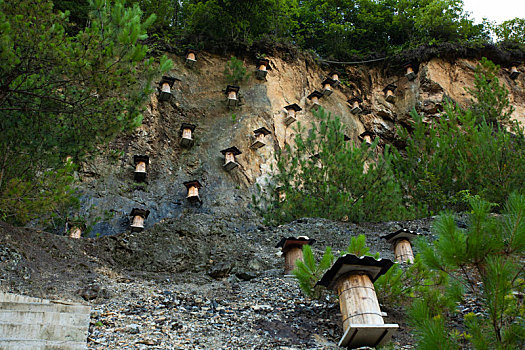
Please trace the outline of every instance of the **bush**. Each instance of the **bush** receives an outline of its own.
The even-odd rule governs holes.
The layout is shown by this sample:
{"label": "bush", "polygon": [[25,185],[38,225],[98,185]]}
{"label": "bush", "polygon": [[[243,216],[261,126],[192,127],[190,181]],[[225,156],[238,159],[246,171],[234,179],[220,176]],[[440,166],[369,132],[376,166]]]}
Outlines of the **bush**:
{"label": "bush", "polygon": [[254,198],[255,203],[262,211],[267,223],[278,224],[303,217],[321,217],[338,220],[347,220],[355,222],[366,221],[377,221],[404,218],[411,216],[403,204],[402,192],[395,178],[391,163],[390,148],[387,146],[383,153],[378,152],[378,139],[369,146],[366,142],[356,145],[344,140],[343,126],[338,117],[333,117],[321,108],[314,114],[319,122],[311,124],[311,129],[307,130],[298,123],[294,146],[286,145],[285,149],[277,153],[277,173],[273,175],[267,188]]}
{"label": "bush", "polygon": [[0,190],[0,218],[20,225],[55,210],[61,204],[71,199],[72,167],[66,163],[66,157],[71,156],[77,163],[122,132],[140,125],[142,118],[141,112],[152,91],[152,79],[169,69],[172,63],[164,57],[158,62],[146,57],[147,49],[141,42],[147,37],[146,30],[154,20],[154,15],[142,20],[142,12],[137,6],[125,7],[123,0],[108,1],[96,0],[90,2],[88,26],[67,32],[70,27],[66,13],[55,12],[51,1],[20,0],[16,1],[0,1],[0,85],[3,89],[0,104]]}
{"label": "bush", "polygon": [[475,349],[516,349],[525,347],[525,307],[522,298],[525,287],[525,271],[523,260],[525,253],[525,196],[514,193],[510,195],[502,215],[496,217],[490,213],[493,204],[476,197],[469,197],[471,211],[467,229],[457,227],[453,214],[442,214],[434,223],[433,230],[438,239],[432,243],[423,241],[418,244],[425,264],[440,282],[420,289],[419,294],[410,311],[412,325],[416,328],[419,341],[419,348],[424,349],[446,348],[457,349],[460,335],[453,327],[452,315],[458,313],[454,306],[464,302],[467,297],[479,310],[462,315],[467,332],[460,337]]}
{"label": "bush", "polygon": [[334,257],[330,247],[326,247],[325,251],[321,259],[317,262],[314,256],[310,245],[303,245],[303,256],[304,262],[299,260],[296,263],[296,267],[292,272],[299,284],[300,289],[309,297],[317,299],[320,299],[323,294],[324,288],[318,287],[314,287],[316,283],[331,266],[334,260]]}
{"label": "bush", "polygon": [[523,173],[525,169],[525,141],[522,128],[517,124],[513,124],[510,132],[479,119],[471,110],[463,111],[450,105],[445,108],[445,115],[430,128],[421,117],[413,110],[414,128],[411,134],[404,130],[400,130],[399,135],[406,143],[405,149],[400,152],[394,152],[394,166],[397,177],[411,206],[418,211],[422,217],[448,208],[461,211],[467,208],[464,194],[478,195],[494,203],[502,204],[511,192],[524,190]]}
{"label": "bush", "polygon": [[[385,274],[378,279],[374,284],[379,300],[383,303],[394,303],[399,305],[400,302],[407,299],[414,291],[428,276],[427,274],[428,270],[424,268],[419,257],[416,257],[415,263],[405,268],[401,268],[396,264]],[[332,265],[336,258],[333,254],[331,247],[326,247],[322,258],[317,262],[309,245],[304,245],[303,250],[304,262],[297,261],[297,267],[292,272],[297,280],[300,288],[304,294],[311,298],[320,299],[324,294],[325,289],[320,287],[315,287],[315,285]],[[371,254],[366,244],[366,238],[364,234],[351,238],[349,245],[346,250],[342,251],[339,256],[349,254],[353,254],[357,256],[371,256],[379,260],[379,253]]]}
{"label": "bush", "polygon": [[224,75],[228,83],[232,85],[237,85],[248,78],[247,70],[244,66],[243,61],[240,60],[233,56],[232,56],[226,65],[224,71]]}

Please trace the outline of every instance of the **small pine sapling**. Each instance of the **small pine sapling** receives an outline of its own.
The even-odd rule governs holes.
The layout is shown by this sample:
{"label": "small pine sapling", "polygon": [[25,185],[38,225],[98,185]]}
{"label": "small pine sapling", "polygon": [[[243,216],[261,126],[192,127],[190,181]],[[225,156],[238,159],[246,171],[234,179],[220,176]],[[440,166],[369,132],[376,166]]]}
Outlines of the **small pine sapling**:
{"label": "small pine sapling", "polygon": [[334,257],[332,253],[331,247],[326,247],[325,251],[319,262],[316,261],[310,245],[303,245],[303,256],[304,262],[297,259],[296,267],[292,272],[299,284],[301,290],[309,297],[316,299],[321,298],[325,289],[315,285],[322,276],[326,270],[330,268],[334,260]]}

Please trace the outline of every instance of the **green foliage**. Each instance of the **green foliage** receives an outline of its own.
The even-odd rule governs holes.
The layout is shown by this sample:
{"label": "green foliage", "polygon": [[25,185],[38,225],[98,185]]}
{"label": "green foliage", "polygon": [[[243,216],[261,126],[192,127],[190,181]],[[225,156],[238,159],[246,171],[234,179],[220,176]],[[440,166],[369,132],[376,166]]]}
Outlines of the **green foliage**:
{"label": "green foliage", "polygon": [[[343,126],[338,117],[333,117],[321,108],[315,114],[318,123],[313,123],[308,131],[298,123],[294,146],[286,145],[285,149],[277,153],[277,172],[273,175],[266,193],[261,193],[257,198],[263,199],[255,203],[262,211],[267,222],[275,224],[286,222],[303,217],[321,217],[338,220],[349,220],[354,222],[367,221],[378,221],[410,216],[403,204],[401,190],[395,178],[391,163],[392,159],[388,145],[383,153],[378,152],[378,140],[369,145],[365,142],[359,145],[344,141]],[[286,198],[283,202],[278,193],[284,193]]]}
{"label": "green foliage", "polygon": [[446,104],[444,114],[430,125],[414,110],[411,114],[414,120],[413,129],[411,133],[404,129],[398,130],[401,139],[407,143],[403,152],[394,152],[394,166],[399,180],[411,205],[422,215],[439,212],[444,209],[465,210],[467,203],[465,199],[470,195],[478,195],[493,203],[502,204],[511,192],[524,190],[524,184],[522,175],[525,170],[525,140],[522,127],[516,123],[511,124],[509,120],[512,110],[507,99],[508,91],[499,85],[494,73],[497,67],[484,59],[476,75],[476,85],[470,91],[476,99],[470,109],[465,110]]}
{"label": "green foliage", "polygon": [[182,2],[187,3],[186,12],[186,20],[184,34],[189,41],[205,41],[208,47],[215,46],[230,45],[238,43],[250,45],[253,41],[262,39],[268,36],[277,39],[285,36],[293,25],[292,21],[289,15],[295,6],[295,1],[274,0],[242,1],[230,0],[226,1],[212,0],[191,0]]}
{"label": "green foliage", "polygon": [[184,28],[172,23],[173,30],[178,31],[190,42],[202,42],[209,48],[225,46],[249,45],[258,40],[284,41],[296,44],[305,49],[312,49],[322,55],[342,59],[362,55],[392,53],[408,47],[446,42],[471,42],[477,40],[488,40],[488,28],[484,25],[475,25],[463,10],[461,0],[385,0],[381,1],[365,0],[344,0],[340,1],[324,0],[289,1],[277,0],[247,1],[188,0],[175,4],[166,3],[162,6],[167,10],[160,13],[182,13]]}
{"label": "green foliage", "polygon": [[342,252],[341,255],[349,254],[353,254],[357,256],[371,256],[375,258],[375,259],[379,259],[379,253],[373,254],[371,254],[369,249],[366,245],[366,236],[362,234],[361,234],[356,237],[352,237],[349,245],[346,250],[347,251]]}
{"label": "green foliage", "polygon": [[519,44],[523,47],[525,44],[525,18],[513,18],[515,19],[505,21],[498,25],[494,26],[493,31],[497,38],[501,41],[506,42],[510,42]]}
{"label": "green foliage", "polygon": [[324,289],[318,286],[315,286],[316,283],[331,266],[334,261],[334,257],[331,250],[331,247],[326,247],[325,251],[321,259],[317,262],[311,249],[310,245],[303,245],[303,256],[304,262],[299,260],[296,263],[296,267],[292,272],[297,280],[302,291],[309,297],[319,299],[322,295]]}
{"label": "green foliage", "polygon": [[142,122],[141,110],[150,93],[153,77],[170,68],[171,62],[164,58],[157,63],[146,57],[147,47],[139,43],[147,37],[146,30],[154,20],[153,16],[141,20],[142,12],[137,6],[126,8],[123,1],[91,1],[87,27],[79,28],[72,34],[66,31],[69,25],[66,13],[53,11],[52,2],[45,0],[0,2],[0,92],[0,176],[0,214],[6,221],[21,224],[52,210],[72,198],[71,184],[73,167],[65,162],[66,156],[72,156],[77,163],[99,146],[107,142],[120,132],[135,127]]}
{"label": "green foliage", "polygon": [[518,297],[524,288],[525,271],[522,258],[525,254],[525,196],[514,193],[509,196],[502,216],[495,216],[490,213],[492,204],[475,197],[469,199],[471,211],[467,230],[457,227],[452,214],[443,214],[435,221],[433,229],[438,238],[432,245],[427,242],[420,242],[423,261],[435,276],[445,275],[449,277],[419,290],[419,294],[410,311],[412,325],[416,328],[419,339],[419,348],[426,349],[435,348],[439,343],[442,348],[456,349],[458,334],[449,326],[450,315],[456,311],[452,305],[460,303],[467,297],[476,300],[482,312],[466,314],[464,322],[468,332],[463,336],[474,349],[516,349],[525,347],[525,307]]}
{"label": "green foliage", "polygon": [[[417,256],[414,264],[403,268],[396,264],[384,275],[379,278],[374,284],[379,300],[383,303],[394,303],[398,305],[408,299],[408,297],[413,295],[414,291],[427,280],[429,271]],[[312,298],[320,299],[324,294],[324,288],[319,287],[315,287],[315,285],[332,265],[336,257],[333,255],[331,247],[326,247],[322,258],[317,262],[309,245],[304,245],[303,250],[304,262],[297,261],[297,267],[292,272],[297,280],[300,288],[304,294]],[[353,254],[359,256],[367,255],[379,260],[379,253],[371,254],[369,249],[366,244],[366,239],[365,235],[360,235],[356,237],[352,237],[348,248],[344,251],[340,252],[340,256],[348,254]]]}
{"label": "green foliage", "polygon": [[[325,57],[344,59],[358,56],[381,55],[395,53],[407,48],[444,43],[458,43],[464,45],[473,45],[479,42],[490,43],[491,25],[487,23],[475,24],[463,9],[463,2],[459,0],[321,0],[258,0],[183,0],[179,1],[159,0],[130,0],[145,10],[145,16],[155,13],[158,17],[150,30],[164,39],[186,44],[199,45],[209,50],[217,49],[246,47],[258,42],[284,42],[297,45],[304,49],[312,50]],[[498,37],[515,37],[519,30],[519,22],[509,24],[513,30],[501,32]],[[60,0],[61,7],[69,9],[76,14],[79,9],[72,8],[67,0]]]}
{"label": "green foliage", "polygon": [[474,88],[465,88],[473,96],[471,109],[473,113],[477,118],[479,123],[482,119],[487,123],[494,126],[500,125],[505,126],[509,126],[511,116],[514,110],[509,101],[509,92],[505,87],[499,84],[499,80],[496,74],[500,71],[500,67],[496,65],[485,57],[483,57],[481,62],[476,68]]}
{"label": "green foliage", "polygon": [[244,66],[243,61],[240,60],[233,56],[232,56],[225,66],[224,73],[226,79],[228,83],[233,85],[237,85],[248,78],[247,70]]}
{"label": "green foliage", "polygon": [[374,284],[378,298],[381,304],[390,305],[399,305],[408,301],[420,287],[428,283],[429,272],[428,268],[424,265],[419,255],[417,255],[414,260],[413,264],[405,264],[402,266],[398,264],[393,265],[387,272],[376,280]]}

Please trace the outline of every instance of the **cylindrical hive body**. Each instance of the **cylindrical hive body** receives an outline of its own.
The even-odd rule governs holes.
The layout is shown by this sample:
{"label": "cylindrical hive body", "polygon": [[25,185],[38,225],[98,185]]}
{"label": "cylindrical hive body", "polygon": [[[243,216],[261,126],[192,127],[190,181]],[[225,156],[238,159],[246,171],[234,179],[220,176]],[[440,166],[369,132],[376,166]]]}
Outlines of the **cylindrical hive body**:
{"label": "cylindrical hive body", "polygon": [[138,215],[137,215],[133,217],[133,220],[131,226],[139,228],[144,228],[144,218],[142,216]]}
{"label": "cylindrical hive body", "polygon": [[187,197],[195,197],[199,195],[198,188],[195,186],[191,186],[188,188],[188,192]]}
{"label": "cylindrical hive body", "polygon": [[295,110],[293,109],[287,109],[288,116],[291,117],[295,117]]}
{"label": "cylindrical hive body", "polygon": [[328,83],[327,82],[324,86],[324,90],[326,90],[331,91],[332,89],[330,84]]}
{"label": "cylindrical hive body", "polygon": [[279,198],[279,201],[282,202],[286,199],[286,192],[282,190],[281,191],[280,190],[278,194]]}
{"label": "cylindrical hive body", "polygon": [[187,59],[190,60],[196,60],[196,58],[195,53],[191,52],[189,52],[187,56]]}
{"label": "cylindrical hive body", "polygon": [[140,161],[136,163],[136,168],[135,172],[141,173],[145,173],[146,171],[146,163],[144,161]]}
{"label": "cylindrical hive body", "polygon": [[351,324],[361,324],[380,325],[384,324],[373,283],[368,275],[364,273],[358,273],[353,272],[339,277],[336,288],[338,293],[341,313],[343,320],[343,328],[345,332]]}
{"label": "cylindrical hive body", "polygon": [[389,88],[386,92],[386,97],[388,98],[392,96],[394,96],[394,94],[392,90],[390,89]]}
{"label": "cylindrical hive body", "polygon": [[161,87],[162,92],[166,93],[170,93],[170,87],[169,83],[165,82],[162,85],[162,89]]}
{"label": "cylindrical hive body", "polygon": [[235,100],[237,99],[237,95],[235,91],[234,90],[230,90],[228,93],[228,99]]}
{"label": "cylindrical hive body", "polygon": [[337,82],[339,79],[338,78],[338,74],[335,73],[331,76],[332,80],[333,80]]}
{"label": "cylindrical hive body", "polygon": [[414,262],[414,258],[412,249],[410,241],[406,239],[400,239],[396,241],[394,246],[395,260],[399,262],[403,262],[412,263]]}
{"label": "cylindrical hive body", "polygon": [[263,71],[267,71],[267,68],[265,64],[261,64],[259,67],[259,70]]}
{"label": "cylindrical hive body", "polygon": [[319,102],[319,100],[317,96],[312,96],[311,100],[313,104],[318,104]]}
{"label": "cylindrical hive body", "polygon": [[364,137],[364,141],[368,144],[371,144],[372,143],[371,136],[369,135],[365,135]]}
{"label": "cylindrical hive body", "polygon": [[264,143],[265,135],[262,133],[260,133],[256,135],[256,141],[258,141],[262,143]]}
{"label": "cylindrical hive body", "polygon": [[511,69],[511,73],[518,73],[517,67],[516,66],[512,66]]}
{"label": "cylindrical hive body", "polygon": [[407,66],[406,70],[406,74],[408,75],[414,73],[414,71],[412,67],[413,66]]}
{"label": "cylindrical hive body", "polygon": [[81,236],[81,229],[79,227],[73,226],[70,231],[69,236],[71,238],[79,239]]}
{"label": "cylindrical hive body", "polygon": [[225,164],[230,163],[228,162],[233,162],[235,161],[235,157],[233,153],[234,152],[226,152],[225,155]]}
{"label": "cylindrical hive body", "polygon": [[190,139],[192,138],[192,133],[191,129],[187,128],[185,128],[184,130],[183,128],[182,136],[183,138]]}
{"label": "cylindrical hive body", "polygon": [[359,101],[358,100],[354,100],[353,104],[353,108],[359,108]]}
{"label": "cylindrical hive body", "polygon": [[285,268],[285,272],[284,270],[285,275],[289,275],[295,269],[296,265],[296,261],[299,260],[303,261],[303,257],[302,248],[301,246],[293,246],[289,248],[287,248],[285,252],[284,250]]}

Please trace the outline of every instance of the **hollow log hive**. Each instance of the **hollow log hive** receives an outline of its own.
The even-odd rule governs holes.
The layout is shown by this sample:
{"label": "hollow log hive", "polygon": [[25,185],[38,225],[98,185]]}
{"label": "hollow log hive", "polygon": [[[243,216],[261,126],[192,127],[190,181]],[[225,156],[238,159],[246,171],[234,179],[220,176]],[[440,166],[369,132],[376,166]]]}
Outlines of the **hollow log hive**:
{"label": "hollow log hive", "polygon": [[262,80],[264,80],[265,79],[268,72],[269,64],[270,63],[268,59],[259,59],[257,62],[257,66],[258,68],[256,72],[256,75],[257,79]]}
{"label": "hollow log hive", "polygon": [[145,155],[135,155],[133,159],[134,161],[135,166],[134,177],[135,181],[140,182],[144,181],[147,175],[147,167],[149,164],[149,156]]}
{"label": "hollow log hive", "polygon": [[181,146],[188,148],[192,147],[194,143],[194,138],[193,140],[192,134],[194,131],[196,127],[194,124],[184,123],[182,123],[180,130],[180,134],[181,138],[180,142]]}
{"label": "hollow log hive", "polygon": [[144,224],[145,218],[146,220],[149,215],[150,211],[148,210],[133,208],[130,214],[132,218],[132,222],[130,226],[132,232],[139,232],[143,230],[144,228]]}
{"label": "hollow log hive", "polygon": [[255,140],[250,147],[253,149],[257,149],[262,147],[265,146],[265,137],[272,133],[268,130],[264,126],[253,131],[254,132]]}
{"label": "hollow log hive", "polygon": [[224,164],[223,166],[226,171],[230,171],[237,167],[239,165],[236,161],[235,156],[242,154],[242,153],[238,148],[234,146],[235,147],[230,147],[221,151],[225,158]]}
{"label": "hollow log hive", "polygon": [[303,257],[302,248],[305,245],[311,245],[315,243],[315,239],[310,239],[305,236],[301,236],[297,237],[289,237],[287,238],[283,237],[276,246],[276,248],[281,248],[283,253],[285,262],[284,273],[286,275],[290,275],[293,270],[295,269],[297,260],[303,261]]}
{"label": "hollow log hive", "polygon": [[411,244],[411,240],[419,235],[421,235],[418,233],[404,228],[384,236],[381,237],[386,240],[394,246],[395,259],[397,262],[404,263],[410,263],[410,264],[414,262],[414,257]]}
{"label": "hollow log hive", "polygon": [[195,180],[191,180],[193,181],[188,181],[183,183],[183,184],[187,189],[187,195],[186,197],[189,202],[193,204],[199,202],[197,203],[202,203],[202,200],[200,199],[199,190],[202,186],[199,181]]}
{"label": "hollow log hive", "polygon": [[369,256],[358,257],[352,254],[348,254],[339,258],[317,283],[330,289],[335,289],[338,293],[344,333],[338,346],[353,348],[364,346],[375,347],[387,343],[399,326],[395,324],[385,324],[382,315],[373,284],[376,279],[389,270],[394,263],[387,259],[377,260]]}
{"label": "hollow log hive", "polygon": [[296,113],[302,110],[303,109],[296,104],[292,104],[285,107],[284,108],[286,115],[285,119],[284,121],[286,126],[288,126],[294,122],[296,121]]}

